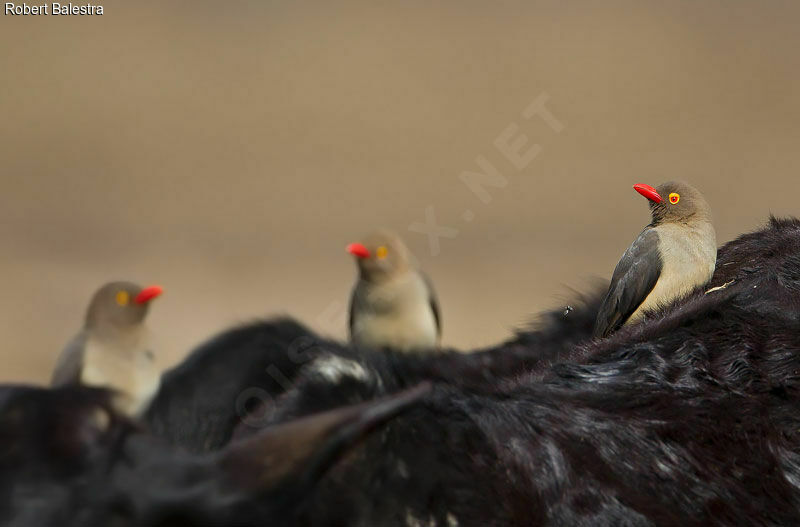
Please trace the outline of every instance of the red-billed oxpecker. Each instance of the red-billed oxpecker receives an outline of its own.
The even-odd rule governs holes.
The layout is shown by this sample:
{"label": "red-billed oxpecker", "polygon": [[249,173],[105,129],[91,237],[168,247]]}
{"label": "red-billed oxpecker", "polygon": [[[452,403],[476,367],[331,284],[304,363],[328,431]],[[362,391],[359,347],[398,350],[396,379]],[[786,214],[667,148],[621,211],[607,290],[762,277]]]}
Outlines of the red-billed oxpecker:
{"label": "red-billed oxpecker", "polygon": [[360,243],[353,243],[347,246],[347,251],[356,257],[360,277],[352,292],[349,321],[350,339],[354,345],[374,348],[386,347],[402,351],[425,350],[434,350],[438,348],[441,334],[441,320],[437,299],[430,280],[413,265],[410,251],[398,236],[386,231],[378,231],[369,235]]}
{"label": "red-billed oxpecker", "polygon": [[113,282],[103,285],[92,297],[85,318],[84,327],[67,345],[61,353],[54,370],[51,383],[55,387],[70,385],[82,385],[111,388],[120,393],[116,403],[121,411],[132,416],[138,416],[147,406],[159,387],[160,373],[155,363],[155,357],[151,350],[150,334],[144,323],[150,302],[161,294],[162,288],[158,286],[140,287],[130,282]]}
{"label": "red-billed oxpecker", "polygon": [[647,312],[669,303],[708,283],[714,273],[716,258],[716,242],[709,205],[698,190],[683,182],[667,182],[655,188],[645,184],[633,185],[636,191],[649,200],[652,217],[652,221],[625,252],[614,271],[608,292],[599,310],[594,330],[594,337],[606,337],[623,325],[637,321]]}

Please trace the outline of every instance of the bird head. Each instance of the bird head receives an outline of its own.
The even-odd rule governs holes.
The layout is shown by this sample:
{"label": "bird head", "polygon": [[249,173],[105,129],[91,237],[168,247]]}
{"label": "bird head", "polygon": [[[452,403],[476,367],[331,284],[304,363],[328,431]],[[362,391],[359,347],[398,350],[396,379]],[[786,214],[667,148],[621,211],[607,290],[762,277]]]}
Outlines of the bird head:
{"label": "bird head", "polygon": [[673,181],[664,183],[655,188],[645,184],[637,184],[633,186],[637,192],[649,200],[652,217],[654,225],[671,222],[685,222],[695,220],[710,220],[710,207],[702,195],[698,190],[686,183]]}
{"label": "bird head", "polygon": [[346,249],[350,254],[354,255],[362,278],[368,281],[379,281],[387,279],[410,268],[410,254],[405,244],[397,235],[388,231],[382,230],[366,236],[361,242],[349,244]]}
{"label": "bird head", "polygon": [[96,291],[90,302],[86,317],[86,328],[113,329],[123,329],[133,327],[141,323],[146,316],[150,302],[162,293],[162,288],[156,285],[143,288],[135,284],[128,282],[119,281],[106,284]]}

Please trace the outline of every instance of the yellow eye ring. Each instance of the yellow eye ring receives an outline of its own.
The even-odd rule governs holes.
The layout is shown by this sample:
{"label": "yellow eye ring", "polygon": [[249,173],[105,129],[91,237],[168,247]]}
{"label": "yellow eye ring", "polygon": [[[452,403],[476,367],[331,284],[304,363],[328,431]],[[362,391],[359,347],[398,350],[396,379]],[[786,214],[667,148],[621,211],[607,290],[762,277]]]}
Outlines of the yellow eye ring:
{"label": "yellow eye ring", "polygon": [[116,293],[115,299],[118,305],[122,306],[126,306],[129,302],[129,295],[127,291],[121,290]]}
{"label": "yellow eye ring", "polygon": [[385,259],[388,254],[388,250],[385,246],[381,246],[376,249],[376,257],[379,259]]}
{"label": "yellow eye ring", "polygon": [[680,195],[677,193],[670,193],[668,197],[671,204],[677,204],[680,200]]}

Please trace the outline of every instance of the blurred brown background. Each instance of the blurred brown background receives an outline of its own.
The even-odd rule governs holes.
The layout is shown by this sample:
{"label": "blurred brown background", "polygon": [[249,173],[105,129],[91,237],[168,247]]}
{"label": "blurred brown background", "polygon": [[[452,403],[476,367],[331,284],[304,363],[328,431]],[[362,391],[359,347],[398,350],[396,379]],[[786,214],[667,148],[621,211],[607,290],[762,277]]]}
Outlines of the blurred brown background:
{"label": "blurred brown background", "polygon": [[[162,365],[174,364],[195,344],[230,324],[278,313],[290,313],[328,335],[345,336],[343,313],[356,269],[343,247],[377,225],[401,231],[436,284],[443,304],[445,343],[465,348],[497,342],[542,309],[557,306],[596,276],[609,276],[619,256],[649,219],[646,201],[631,190],[632,183],[686,179],[704,191],[712,205],[720,244],[763,223],[769,214],[799,214],[800,3],[793,1],[451,2],[131,2],[107,0],[103,17],[0,17],[0,120],[2,280],[0,380],[45,381],[61,345],[78,330],[89,295],[103,282],[121,278],[164,285],[167,293],[153,305],[149,320],[159,337]],[[516,170],[494,147],[494,139],[512,123],[543,150],[525,169]],[[463,170],[477,170],[476,157],[484,156],[509,180],[504,188],[487,187],[491,200],[485,204],[458,179]],[[460,230],[432,256],[425,236],[408,230],[431,205],[439,223]],[[523,119],[520,113],[541,94],[565,128],[556,134],[539,118]]]}

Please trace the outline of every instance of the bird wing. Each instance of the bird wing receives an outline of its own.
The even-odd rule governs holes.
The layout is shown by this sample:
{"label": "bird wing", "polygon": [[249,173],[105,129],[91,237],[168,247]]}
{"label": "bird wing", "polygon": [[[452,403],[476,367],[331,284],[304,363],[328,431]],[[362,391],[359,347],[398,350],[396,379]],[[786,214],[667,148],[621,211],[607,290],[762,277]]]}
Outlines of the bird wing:
{"label": "bird wing", "polygon": [[437,337],[441,338],[442,330],[442,324],[439,304],[438,299],[431,280],[426,274],[420,271],[420,274],[424,281],[428,292],[428,300],[435,320],[437,331]]}
{"label": "bird wing", "polygon": [[637,238],[622,256],[614,271],[608,292],[599,310],[594,330],[594,336],[605,337],[620,327],[645,299],[654,287],[661,273],[663,266],[659,250],[659,235],[653,228],[647,227]]}
{"label": "bird wing", "polygon": [[62,386],[79,384],[80,382],[83,365],[86,342],[86,334],[82,331],[68,343],[61,353],[56,363],[51,380],[51,385],[55,387]]}
{"label": "bird wing", "polygon": [[363,287],[363,281],[359,279],[351,292],[349,310],[349,321],[348,325],[351,339],[352,340],[354,326],[355,322],[356,312],[356,305],[359,299],[361,292],[360,288]]}

